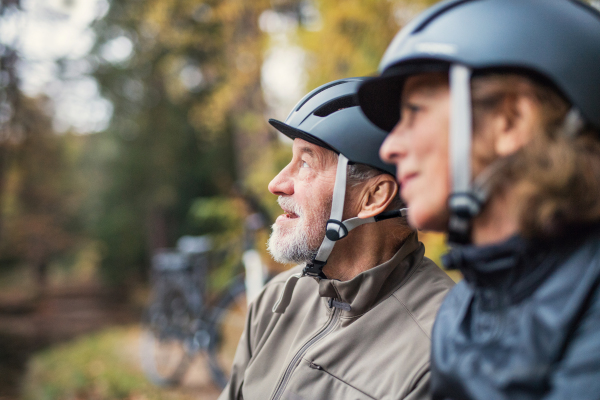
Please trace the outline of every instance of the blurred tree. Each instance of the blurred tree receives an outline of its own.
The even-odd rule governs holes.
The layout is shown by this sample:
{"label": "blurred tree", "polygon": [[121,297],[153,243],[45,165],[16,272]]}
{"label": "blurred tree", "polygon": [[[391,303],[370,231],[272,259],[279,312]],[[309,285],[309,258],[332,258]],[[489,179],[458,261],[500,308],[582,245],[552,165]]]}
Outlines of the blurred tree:
{"label": "blurred tree", "polygon": [[52,130],[51,118],[41,111],[45,99],[31,99],[23,97],[21,101],[19,111],[15,116],[20,122],[25,134],[21,142],[13,150],[13,155],[9,168],[10,184],[5,192],[5,226],[10,235],[6,235],[3,241],[3,254],[25,261],[33,270],[39,289],[43,289],[46,283],[48,265],[56,257],[70,253],[82,239],[78,216],[81,199],[78,186],[74,177],[74,162],[78,154],[77,143],[70,135],[56,136]]}
{"label": "blurred tree", "polygon": [[[4,267],[16,264],[31,266],[36,281],[41,288],[45,285],[48,265],[52,260],[69,252],[75,245],[81,232],[77,217],[80,198],[72,175],[75,171],[73,162],[77,154],[76,143],[72,141],[70,135],[56,136],[52,128],[52,120],[49,115],[50,107],[48,99],[42,97],[35,99],[29,98],[21,91],[18,71],[20,55],[15,43],[0,44],[0,236],[0,266]],[[20,11],[19,0],[3,0],[0,4],[0,17]]]}
{"label": "blurred tree", "polygon": [[[11,152],[15,145],[20,139],[23,133],[22,129],[15,117],[16,112],[19,110],[22,96],[19,89],[19,82],[17,72],[17,64],[19,57],[16,49],[8,44],[0,44],[0,198],[1,200],[4,196],[8,166],[10,161]],[[19,0],[0,0],[0,19],[9,13],[14,12],[20,8]],[[2,240],[4,232],[4,221],[2,213],[0,213],[0,241]]]}
{"label": "blurred tree", "polygon": [[320,14],[319,30],[303,30],[299,32],[300,42],[308,53],[307,69],[309,77],[308,88],[313,88],[333,80],[354,76],[362,76],[375,74],[380,60],[386,48],[400,28],[420,11],[438,0],[347,0],[343,1],[316,0],[315,4]]}
{"label": "blurred tree", "polygon": [[[15,50],[5,46],[0,50],[0,122],[2,129],[0,148],[0,193],[5,204],[18,204],[21,234],[11,236],[38,246],[13,247],[29,254],[28,259],[45,260],[72,242],[73,210],[79,210],[88,234],[99,240],[103,254],[103,270],[110,279],[121,280],[145,270],[149,256],[155,249],[172,245],[181,234],[200,233],[189,212],[194,199],[244,194],[266,203],[274,203],[274,198],[264,189],[276,170],[287,162],[288,150],[277,141],[273,130],[267,129],[261,81],[261,68],[269,37],[258,28],[260,16],[266,10],[295,18],[300,28],[295,36],[308,53],[309,88],[333,79],[374,72],[380,57],[403,17],[401,5],[422,6],[427,0],[401,1],[348,0],[344,2],[296,0],[260,0],[249,2],[234,0],[210,0],[203,2],[188,0],[112,0],[107,16],[92,25],[98,40],[85,61],[93,68],[103,96],[112,101],[114,112],[107,131],[84,137],[52,136],[49,122],[41,110],[47,108],[42,102],[25,99],[20,92],[16,68],[18,56]],[[3,195],[8,167],[16,178],[10,196]],[[87,197],[81,204],[69,193],[76,184]],[[18,8],[18,0],[1,0],[2,12]],[[68,146],[75,146],[82,156],[68,159]],[[43,236],[54,239],[53,244],[41,245]],[[33,161],[49,158],[47,168]],[[68,72],[70,59],[58,63]],[[0,216],[0,239],[2,230],[3,212]],[[51,226],[65,233],[51,232]],[[35,236],[32,231],[47,232]],[[59,204],[72,204],[62,209]]]}
{"label": "blurred tree", "polygon": [[89,139],[89,171],[102,171],[90,193],[88,227],[104,244],[104,272],[113,279],[123,279],[132,272],[144,270],[152,250],[174,244],[175,239],[186,232],[184,223],[194,198],[229,193],[235,181],[246,179],[259,148],[268,145],[269,139],[262,116],[264,108],[261,95],[259,78],[262,49],[261,33],[257,28],[258,14],[269,4],[265,1],[243,2],[231,0],[214,0],[201,3],[187,0],[162,0],[134,1],[114,0],[105,18],[94,25],[98,40],[90,60],[98,65],[95,75],[105,96],[114,104],[113,118],[109,129]]}

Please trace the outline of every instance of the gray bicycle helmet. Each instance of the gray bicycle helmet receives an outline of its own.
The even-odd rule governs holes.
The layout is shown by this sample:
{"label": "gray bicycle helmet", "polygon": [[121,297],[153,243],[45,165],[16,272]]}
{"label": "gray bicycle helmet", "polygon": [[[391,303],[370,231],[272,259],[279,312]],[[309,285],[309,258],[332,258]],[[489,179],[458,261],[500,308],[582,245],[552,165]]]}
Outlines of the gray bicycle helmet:
{"label": "gray bicycle helmet", "polygon": [[317,254],[304,270],[304,274],[324,278],[322,270],[336,242],[345,237],[353,229],[363,224],[406,215],[406,209],[385,212],[375,217],[364,219],[354,217],[342,222],[342,215],[346,190],[347,168],[348,163],[359,163],[368,165],[395,176],[395,167],[382,162],[378,155],[379,149],[387,134],[367,120],[358,106],[356,95],[357,88],[367,78],[349,78],[334,81],[314,89],[298,102],[284,122],[273,119],[268,120],[270,124],[285,135],[293,139],[299,138],[333,151],[339,155],[336,179],[334,187],[331,215],[326,228],[326,235]]}
{"label": "gray bicycle helmet", "polygon": [[278,130],[292,139],[299,138],[344,155],[350,162],[366,164],[395,176],[395,168],[381,160],[378,154],[379,148],[386,136],[386,132],[373,125],[363,114],[360,110],[356,96],[356,92],[359,86],[367,78],[350,78],[333,81],[315,89],[302,98],[291,111],[284,123],[270,118],[269,123]]}
{"label": "gray bicycle helmet", "polygon": [[379,67],[380,76],[367,81],[359,88],[358,97],[361,108],[370,120],[385,131],[391,131],[400,118],[400,98],[403,82],[408,75],[432,71],[449,71],[451,96],[450,159],[453,182],[449,204],[451,216],[448,229],[450,241],[456,243],[470,242],[471,219],[479,213],[488,196],[487,190],[478,178],[471,182],[471,122],[470,80],[472,75],[494,71],[510,71],[524,73],[554,86],[574,106],[565,120],[565,131],[574,134],[586,123],[598,129],[600,124],[600,12],[588,5],[576,0],[448,0],[428,9],[400,31],[386,50]]}

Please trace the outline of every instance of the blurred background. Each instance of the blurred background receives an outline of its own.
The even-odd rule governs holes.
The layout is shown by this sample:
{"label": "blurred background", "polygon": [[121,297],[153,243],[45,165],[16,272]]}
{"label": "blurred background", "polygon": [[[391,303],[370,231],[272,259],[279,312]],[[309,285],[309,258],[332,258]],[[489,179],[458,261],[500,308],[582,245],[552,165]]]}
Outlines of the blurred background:
{"label": "blurred background", "polygon": [[[264,250],[270,225],[279,211],[275,197],[267,191],[267,183],[291,158],[291,143],[266,124],[267,118],[284,119],[293,105],[308,91],[333,79],[374,74],[381,56],[396,31],[434,0],[67,0],[0,0],[0,399],[163,399],[215,398],[219,391],[205,372],[198,372],[176,389],[159,389],[148,382],[139,368],[139,320],[151,294],[153,256],[161,249],[175,247],[181,236],[210,237],[211,255],[204,282],[207,299],[227,286],[240,271],[240,261],[248,245],[248,225],[255,214],[261,218],[252,228],[252,245],[272,275],[282,268],[272,262]],[[445,249],[442,236],[422,233],[430,257],[437,261]]]}

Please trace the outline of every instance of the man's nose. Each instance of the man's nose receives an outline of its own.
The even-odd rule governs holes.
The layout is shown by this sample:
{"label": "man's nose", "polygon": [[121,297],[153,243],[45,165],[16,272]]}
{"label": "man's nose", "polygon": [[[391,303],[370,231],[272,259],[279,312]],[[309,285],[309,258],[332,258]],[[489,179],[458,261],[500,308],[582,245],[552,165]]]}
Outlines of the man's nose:
{"label": "man's nose", "polygon": [[268,190],[272,193],[278,196],[285,195],[292,195],[294,192],[293,187],[293,181],[289,175],[288,171],[288,167],[286,167],[275,176],[268,186]]}

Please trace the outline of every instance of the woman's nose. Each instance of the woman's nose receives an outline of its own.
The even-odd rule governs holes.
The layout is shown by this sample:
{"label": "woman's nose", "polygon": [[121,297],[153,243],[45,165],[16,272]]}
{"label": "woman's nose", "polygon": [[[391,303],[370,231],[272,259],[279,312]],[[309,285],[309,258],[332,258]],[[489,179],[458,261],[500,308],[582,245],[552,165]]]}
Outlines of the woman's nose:
{"label": "woman's nose", "polygon": [[379,153],[382,160],[387,163],[394,164],[398,162],[400,158],[404,155],[406,150],[405,148],[403,134],[402,130],[403,130],[402,124],[399,122],[385,139],[380,149]]}

